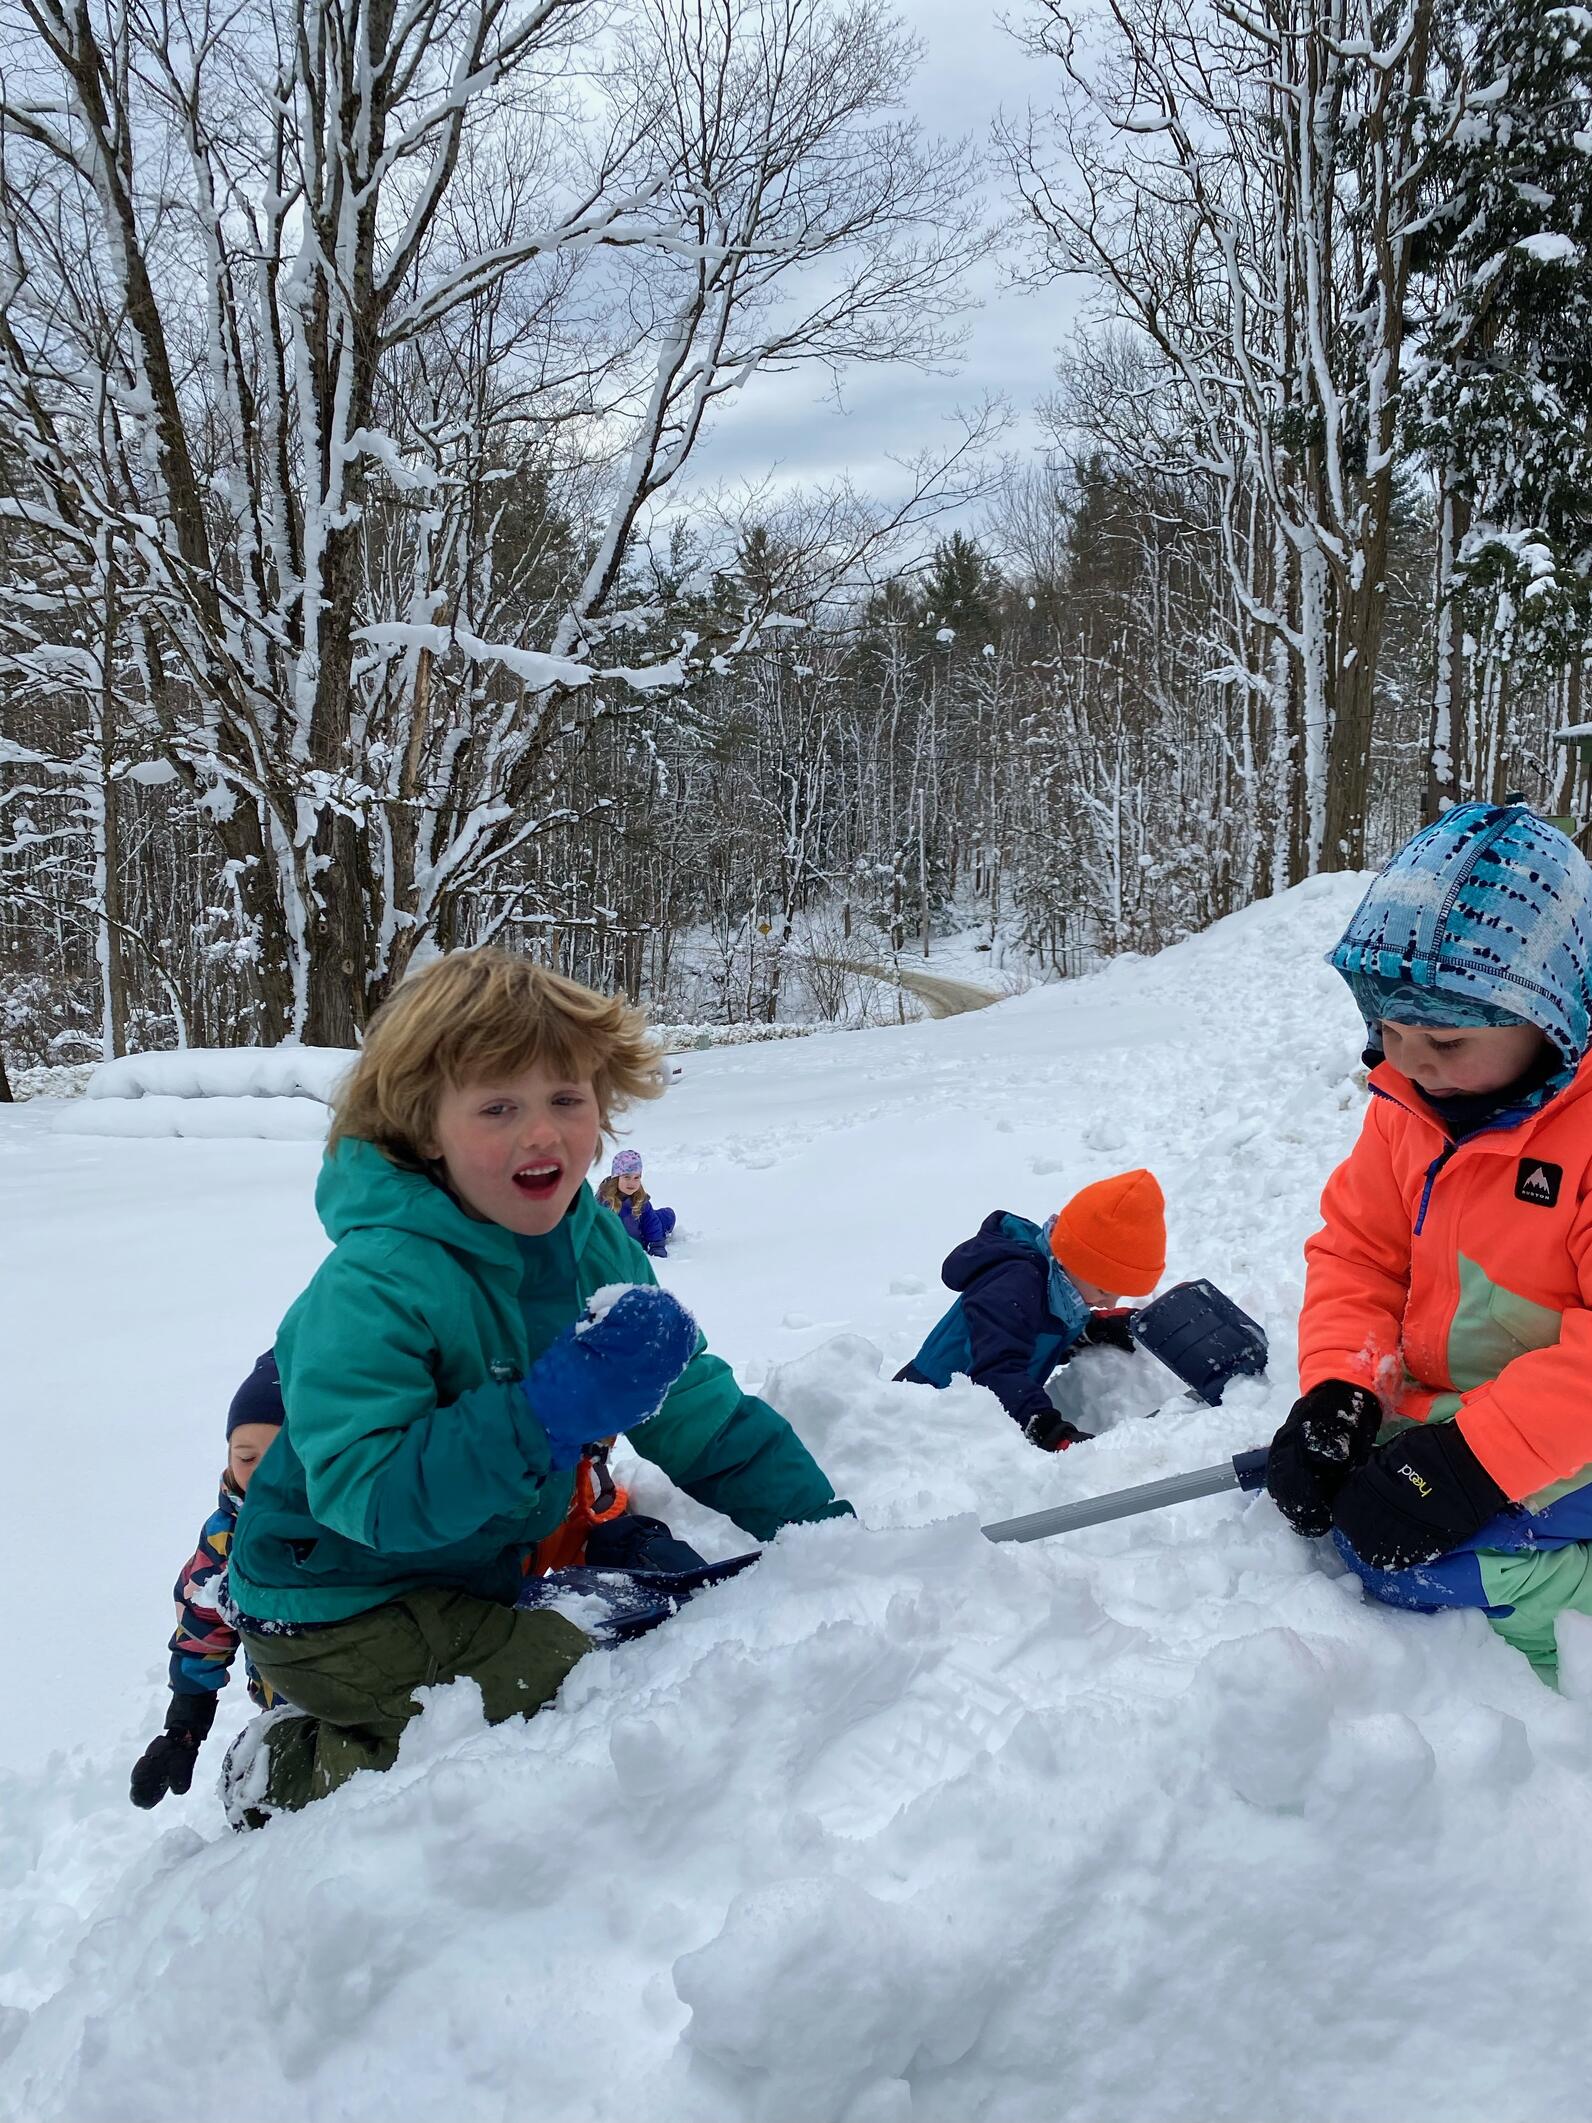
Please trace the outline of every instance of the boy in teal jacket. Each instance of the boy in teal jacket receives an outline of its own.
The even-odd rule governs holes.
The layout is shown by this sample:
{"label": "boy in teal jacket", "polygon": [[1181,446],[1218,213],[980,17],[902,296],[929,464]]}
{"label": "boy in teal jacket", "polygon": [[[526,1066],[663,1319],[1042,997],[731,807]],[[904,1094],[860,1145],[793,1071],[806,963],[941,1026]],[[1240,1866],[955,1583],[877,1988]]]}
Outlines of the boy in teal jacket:
{"label": "boy in teal jacket", "polygon": [[391,1765],[417,1688],[467,1675],[479,1683],[489,1721],[532,1712],[551,1698],[590,1640],[556,1612],[513,1605],[540,1544],[565,1524],[584,1451],[620,1432],[685,1490],[761,1540],[788,1524],[847,1511],[788,1423],[762,1401],[742,1393],[617,1219],[600,1213],[585,1177],[616,1111],[662,1088],[654,1053],[635,1012],[521,959],[485,948],[443,958],[404,984],[375,1019],[341,1097],[315,1198],[334,1249],[282,1323],[276,1347],[288,1420],[279,1443],[254,1479],[239,1517],[229,1572],[230,1612],[258,1672],[301,1714],[258,1721],[229,1760],[225,1788],[233,1821],[249,1825],[329,1792],[359,1768]]}

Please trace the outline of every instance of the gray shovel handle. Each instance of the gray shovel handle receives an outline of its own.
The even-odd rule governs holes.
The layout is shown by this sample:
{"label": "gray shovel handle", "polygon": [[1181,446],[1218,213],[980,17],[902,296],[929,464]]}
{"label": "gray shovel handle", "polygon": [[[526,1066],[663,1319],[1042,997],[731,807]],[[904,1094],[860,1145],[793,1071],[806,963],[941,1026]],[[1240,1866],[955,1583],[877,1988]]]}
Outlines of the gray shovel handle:
{"label": "gray shovel handle", "polygon": [[1159,1509],[1187,1501],[1235,1489],[1253,1490],[1263,1486],[1267,1451],[1263,1448],[1236,1455],[1231,1461],[986,1526],[981,1531],[991,1542],[1026,1542]]}

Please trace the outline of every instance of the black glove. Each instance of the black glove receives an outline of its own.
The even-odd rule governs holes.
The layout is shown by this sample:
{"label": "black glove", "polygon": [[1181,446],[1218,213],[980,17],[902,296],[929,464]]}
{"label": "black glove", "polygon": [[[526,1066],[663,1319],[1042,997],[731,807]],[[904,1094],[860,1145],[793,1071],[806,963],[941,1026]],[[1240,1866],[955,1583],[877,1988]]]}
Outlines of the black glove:
{"label": "black glove", "polygon": [[168,1791],[185,1794],[191,1785],[197,1753],[213,1722],[217,1703],[214,1695],[173,1695],[162,1733],[153,1740],[135,1764],[131,1775],[130,1794],[134,1806],[147,1810],[158,1804]]}
{"label": "black glove", "polygon": [[1131,1312],[1127,1307],[1093,1311],[1081,1337],[1086,1344],[1113,1348],[1131,1354],[1137,1346],[1130,1328]]}
{"label": "black glove", "polygon": [[1265,1487],[1294,1530],[1307,1537],[1325,1534],[1331,1527],[1333,1501],[1349,1476],[1369,1459],[1383,1418],[1379,1401],[1369,1390],[1340,1380],[1326,1380],[1298,1399],[1270,1445]]}
{"label": "black glove", "polygon": [[1333,1513],[1333,1523],[1360,1560],[1376,1568],[1394,1569],[1430,1561],[1459,1545],[1506,1508],[1510,1499],[1482,1467],[1453,1420],[1411,1427],[1375,1450],[1368,1464],[1343,1486]]}
{"label": "black glove", "polygon": [[1092,1434],[1081,1431],[1051,1406],[1034,1413],[1023,1426],[1023,1433],[1042,1450],[1055,1452],[1067,1449],[1071,1444],[1088,1441]]}

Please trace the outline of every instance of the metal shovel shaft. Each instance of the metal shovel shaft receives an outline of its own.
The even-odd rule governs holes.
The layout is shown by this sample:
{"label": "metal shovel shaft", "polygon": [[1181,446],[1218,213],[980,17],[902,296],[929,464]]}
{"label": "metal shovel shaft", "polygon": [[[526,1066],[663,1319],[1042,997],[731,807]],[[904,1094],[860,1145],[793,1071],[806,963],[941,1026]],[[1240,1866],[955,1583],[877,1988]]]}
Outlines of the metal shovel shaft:
{"label": "metal shovel shaft", "polygon": [[986,1526],[982,1533],[992,1542],[1026,1542],[1151,1511],[1233,1489],[1255,1489],[1264,1480],[1265,1449],[1201,1469]]}

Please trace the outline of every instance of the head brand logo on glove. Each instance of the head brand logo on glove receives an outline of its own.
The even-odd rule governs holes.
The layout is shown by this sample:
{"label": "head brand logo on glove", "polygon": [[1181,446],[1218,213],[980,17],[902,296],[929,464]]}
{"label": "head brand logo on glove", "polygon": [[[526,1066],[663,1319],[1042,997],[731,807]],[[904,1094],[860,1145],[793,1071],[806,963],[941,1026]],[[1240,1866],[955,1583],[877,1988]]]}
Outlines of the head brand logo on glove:
{"label": "head brand logo on glove", "polygon": [[1519,1160],[1515,1190],[1516,1199],[1526,1203],[1549,1208],[1557,1206],[1563,1179],[1563,1167],[1540,1159],[1526,1158]]}
{"label": "head brand logo on glove", "polygon": [[1432,1484],[1414,1467],[1405,1461],[1400,1463],[1396,1471],[1401,1478],[1408,1482],[1415,1491],[1424,1499],[1432,1494]]}

